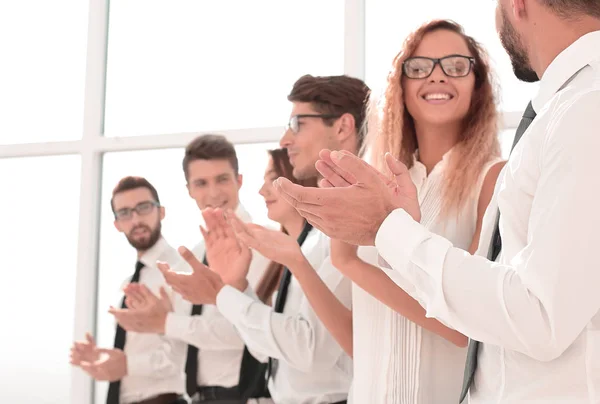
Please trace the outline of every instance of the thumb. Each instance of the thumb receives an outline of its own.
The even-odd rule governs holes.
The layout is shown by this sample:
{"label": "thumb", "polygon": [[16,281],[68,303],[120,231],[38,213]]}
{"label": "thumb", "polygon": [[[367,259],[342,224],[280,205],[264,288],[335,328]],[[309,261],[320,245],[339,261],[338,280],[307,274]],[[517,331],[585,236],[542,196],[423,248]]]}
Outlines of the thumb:
{"label": "thumb", "polygon": [[344,171],[348,174],[353,175],[357,182],[364,183],[369,183],[373,181],[373,178],[378,176],[377,171],[367,163],[355,155],[347,151],[341,150],[343,151],[335,151],[331,152],[331,159],[335,166]]}
{"label": "thumb", "polygon": [[159,292],[160,294],[160,298],[164,301],[170,301],[170,298],[167,291],[166,290],[163,286],[161,286]]}
{"label": "thumb", "polygon": [[170,267],[168,263],[160,261],[157,261],[156,264],[157,264],[157,268],[164,274],[170,270]]}
{"label": "thumb", "polygon": [[194,272],[200,271],[209,269],[203,264],[197,258],[190,250],[182,246],[178,248],[178,251],[181,256],[191,267]]}
{"label": "thumb", "polygon": [[393,157],[390,153],[386,153],[385,158],[387,166],[395,180],[396,184],[399,186],[408,185],[408,183],[412,184],[412,180],[411,180],[407,166],[397,159]]}

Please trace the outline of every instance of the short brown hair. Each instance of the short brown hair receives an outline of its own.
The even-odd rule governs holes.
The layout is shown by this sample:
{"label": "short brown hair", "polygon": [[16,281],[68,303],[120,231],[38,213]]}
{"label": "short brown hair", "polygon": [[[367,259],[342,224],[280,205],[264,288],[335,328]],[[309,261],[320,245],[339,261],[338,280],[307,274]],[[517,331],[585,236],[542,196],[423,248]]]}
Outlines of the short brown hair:
{"label": "short brown hair", "polygon": [[153,185],[146,179],[142,177],[134,176],[128,176],[123,178],[119,181],[115,187],[112,192],[111,203],[111,208],[114,214],[115,213],[114,206],[114,199],[117,194],[127,191],[140,188],[147,188],[150,192],[155,201],[160,204],[159,197],[157,191]]}
{"label": "short brown hair", "polygon": [[186,147],[182,164],[186,180],[188,179],[189,171],[189,164],[194,161],[199,160],[228,160],[237,176],[239,169],[239,164],[235,148],[233,144],[227,140],[225,136],[214,134],[205,134],[196,138],[190,143]]}
{"label": "short brown hair", "polygon": [[[354,117],[357,136],[358,149],[361,148],[366,132],[365,124],[366,110],[370,89],[362,80],[345,75],[335,76],[319,76],[305,75],[296,81],[287,99],[292,102],[303,102],[310,103],[315,110],[322,114],[340,115],[348,113]],[[324,119],[325,124],[330,126],[333,125],[334,119]]]}
{"label": "short brown hair", "polygon": [[576,18],[585,15],[599,19],[600,19],[600,2],[597,0],[539,0],[543,5],[547,7],[562,18],[567,19]]}

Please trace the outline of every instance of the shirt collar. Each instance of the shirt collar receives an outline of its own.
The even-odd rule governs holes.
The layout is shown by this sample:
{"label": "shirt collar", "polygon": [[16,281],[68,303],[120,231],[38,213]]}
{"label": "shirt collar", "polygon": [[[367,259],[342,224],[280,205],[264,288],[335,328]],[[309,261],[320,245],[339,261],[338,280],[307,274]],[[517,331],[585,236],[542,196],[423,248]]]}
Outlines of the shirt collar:
{"label": "shirt collar", "polygon": [[584,67],[594,60],[598,58],[598,49],[600,49],[600,31],[595,31],[584,35],[564,50],[553,60],[544,73],[540,81],[539,91],[532,101],[534,110],[539,113],[547,102],[572,78]]}
{"label": "shirt collar", "polygon": [[155,244],[143,254],[140,260],[145,266],[150,267],[155,267],[157,261],[164,261],[164,256],[167,254],[170,247],[166,240],[161,236]]}
{"label": "shirt collar", "polygon": [[247,223],[248,223],[252,222],[252,218],[251,216],[243,206],[240,202],[238,205],[235,211],[236,216],[237,216],[243,221]]}

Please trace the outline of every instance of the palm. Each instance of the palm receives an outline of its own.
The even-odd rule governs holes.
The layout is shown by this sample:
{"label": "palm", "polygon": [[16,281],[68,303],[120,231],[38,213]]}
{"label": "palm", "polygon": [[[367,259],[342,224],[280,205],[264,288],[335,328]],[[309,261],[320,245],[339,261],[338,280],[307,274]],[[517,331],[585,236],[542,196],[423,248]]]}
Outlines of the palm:
{"label": "palm", "polygon": [[294,238],[280,231],[268,229],[258,225],[248,225],[249,233],[254,241],[252,247],[270,260],[286,265],[294,261],[301,253],[300,247]]}
{"label": "palm", "polygon": [[246,277],[252,256],[250,251],[246,248],[241,247],[235,238],[227,237],[229,238],[221,238],[206,245],[206,257],[210,268],[219,274],[225,282],[237,280]]}

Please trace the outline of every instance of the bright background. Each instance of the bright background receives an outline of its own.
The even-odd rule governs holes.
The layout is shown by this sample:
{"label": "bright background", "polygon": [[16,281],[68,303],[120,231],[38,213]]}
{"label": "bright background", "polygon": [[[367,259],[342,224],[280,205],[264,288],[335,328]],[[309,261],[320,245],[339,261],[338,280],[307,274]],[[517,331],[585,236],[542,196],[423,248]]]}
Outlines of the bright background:
{"label": "bright background", "polygon": [[1,402],[34,402],[42,404],[83,404],[104,402],[105,383],[94,386],[84,374],[68,365],[69,348],[74,338],[81,338],[86,330],[96,331],[101,344],[111,345],[114,324],[105,311],[115,301],[120,283],[131,272],[135,258],[132,250],[113,227],[108,197],[113,186],[123,175],[145,175],[157,188],[168,213],[163,231],[172,244],[194,245],[198,238],[199,213],[186,193],[181,164],[183,146],[201,132],[225,133],[236,145],[245,180],[240,199],[259,223],[267,223],[265,206],[257,194],[266,162],[266,150],[276,146],[291,108],[285,97],[296,79],[307,72],[316,75],[348,74],[362,78],[376,91],[382,85],[393,58],[407,33],[424,21],[433,18],[451,18],[464,25],[468,33],[484,44],[492,56],[502,88],[500,108],[506,117],[500,136],[506,156],[518,118],[537,87],[517,82],[494,31],[494,2],[425,0],[407,5],[397,0],[224,0],[207,2],[196,0],[124,0],[110,2],[103,0],[26,0],[0,2],[0,32],[3,61],[0,73],[0,103],[4,112],[0,121],[0,245],[2,249],[4,279],[0,284],[0,300],[4,309],[0,348]]}

